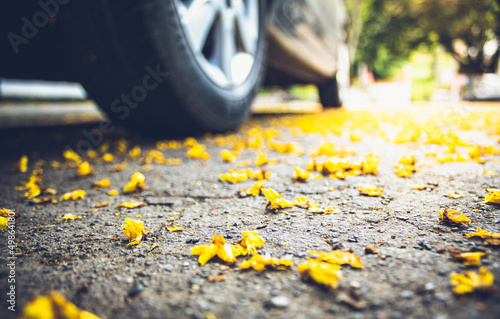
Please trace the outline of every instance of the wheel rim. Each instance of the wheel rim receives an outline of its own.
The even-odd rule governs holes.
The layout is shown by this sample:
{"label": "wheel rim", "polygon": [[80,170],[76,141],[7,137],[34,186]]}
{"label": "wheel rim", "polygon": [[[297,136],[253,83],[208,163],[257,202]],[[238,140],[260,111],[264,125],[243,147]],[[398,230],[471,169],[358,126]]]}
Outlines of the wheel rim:
{"label": "wheel rim", "polygon": [[183,30],[190,47],[200,67],[212,82],[223,88],[229,89],[239,86],[246,80],[252,69],[257,51],[259,32],[259,0],[175,0],[176,6]]}

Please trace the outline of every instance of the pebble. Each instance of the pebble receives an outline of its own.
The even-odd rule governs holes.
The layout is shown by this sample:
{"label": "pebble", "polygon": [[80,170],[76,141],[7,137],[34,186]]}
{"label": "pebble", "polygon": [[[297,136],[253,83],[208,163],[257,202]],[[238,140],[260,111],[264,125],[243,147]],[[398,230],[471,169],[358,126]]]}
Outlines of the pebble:
{"label": "pebble", "polygon": [[433,282],[429,282],[425,284],[425,287],[424,287],[426,291],[431,292],[435,290],[435,284]]}
{"label": "pebble", "polygon": [[182,267],[185,268],[189,268],[189,263],[190,262],[186,261],[184,263],[183,261]]}
{"label": "pebble", "polygon": [[194,244],[199,243],[200,239],[201,238],[188,238],[187,240],[186,238],[186,243],[189,244]]}
{"label": "pebble", "polygon": [[141,284],[140,283],[136,285],[129,291],[128,295],[133,298],[134,297],[141,293],[144,289],[145,287]]}
{"label": "pebble", "polygon": [[202,278],[192,278],[192,280],[191,278],[189,282],[190,284],[191,285],[196,285],[201,286],[206,281]]}
{"label": "pebble", "polygon": [[402,298],[411,299],[413,296],[413,292],[409,290],[405,290],[401,292],[400,295]]}
{"label": "pebble", "polygon": [[446,276],[447,273],[446,270],[441,268],[441,269],[438,270],[438,275],[441,276]]}
{"label": "pebble", "polygon": [[171,272],[173,269],[174,268],[173,265],[169,264],[166,264],[164,267],[165,270],[169,272]]}
{"label": "pebble", "polygon": [[288,297],[284,296],[276,296],[271,298],[271,305],[277,308],[287,308],[290,303],[290,299]]}
{"label": "pebble", "polygon": [[348,241],[351,242],[357,242],[357,239],[355,238],[349,238]]}
{"label": "pebble", "polygon": [[397,216],[396,218],[403,221],[407,221],[409,218],[410,217],[404,216]]}

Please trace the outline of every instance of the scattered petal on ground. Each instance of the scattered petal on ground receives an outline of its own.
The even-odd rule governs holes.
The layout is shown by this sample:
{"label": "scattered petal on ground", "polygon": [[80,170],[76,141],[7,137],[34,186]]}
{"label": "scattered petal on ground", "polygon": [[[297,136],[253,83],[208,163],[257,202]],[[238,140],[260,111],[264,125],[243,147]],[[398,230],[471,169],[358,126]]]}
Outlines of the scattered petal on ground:
{"label": "scattered petal on ground", "polygon": [[21,156],[20,160],[14,164],[13,171],[16,172],[24,173],[27,172],[28,166],[28,156],[26,155],[22,155],[24,156]]}
{"label": "scattered petal on ground", "polygon": [[272,257],[268,254],[262,256],[257,253],[254,253],[251,259],[244,261],[240,264],[240,269],[245,269],[252,268],[260,272],[265,271],[266,267],[270,267],[277,270],[284,270],[289,268],[293,266],[292,261],[287,259],[280,259]]}
{"label": "scattered petal on ground", "polygon": [[463,253],[457,250],[452,249],[448,250],[448,251],[453,259],[456,261],[460,262],[467,266],[480,266],[481,264],[481,259],[482,257],[487,255],[487,253],[481,252],[467,252]]}
{"label": "scattered petal on ground", "polygon": [[109,178],[104,178],[104,179],[93,182],[92,186],[96,189],[100,189],[109,188],[111,186],[111,182],[110,182]]}
{"label": "scattered petal on ground", "polygon": [[296,174],[292,177],[292,181],[295,182],[304,182],[309,178],[311,177],[311,173],[309,171],[301,169],[300,167],[295,166],[294,169],[294,174]]}
{"label": "scattered petal on ground", "polygon": [[336,250],[328,252],[323,252],[308,250],[307,252],[315,256],[319,260],[333,264],[338,264],[340,265],[347,264],[355,268],[363,268],[363,265],[360,259],[360,257],[353,254],[349,251]]}
{"label": "scattered petal on ground", "polygon": [[[453,225],[462,224],[467,224],[471,222],[471,221],[464,213],[463,215],[461,211],[451,208],[445,208],[444,210],[440,211],[439,212],[441,219],[439,222],[440,223]],[[456,215],[459,214],[461,215]]]}
{"label": "scattered petal on ground", "polygon": [[341,278],[340,265],[336,264],[332,264],[316,259],[310,259],[303,263],[298,265],[298,270],[304,278],[308,278],[312,280],[317,283],[336,289]]}
{"label": "scattered petal on ground", "polygon": [[165,226],[166,229],[170,232],[179,232],[183,231],[183,228],[179,226],[173,225],[171,226]]}
{"label": "scattered petal on ground", "polygon": [[369,185],[367,186],[362,186],[358,187],[358,190],[361,195],[365,195],[375,197],[379,197],[383,195],[383,188],[375,185]]}
{"label": "scattered petal on ground", "polygon": [[213,234],[212,241],[210,245],[199,245],[192,248],[192,255],[199,255],[198,261],[202,266],[206,264],[209,260],[216,256],[218,256],[222,260],[226,262],[232,263],[236,262],[236,257],[241,254],[238,249],[231,245],[226,243],[226,241],[221,234],[219,238],[216,234]]}
{"label": "scattered petal on ground", "polygon": [[145,206],[148,204],[145,202],[131,201],[127,201],[129,202],[126,202],[118,204],[117,205],[116,207],[120,207],[127,208],[131,209],[140,207]]}
{"label": "scattered petal on ground", "polygon": [[100,318],[91,313],[80,309],[75,305],[66,299],[64,296],[57,292],[51,291],[45,296],[38,296],[31,302],[25,306],[22,312],[21,319],[98,319]]}
{"label": "scattered petal on ground", "polygon": [[122,225],[122,229],[126,237],[130,239],[128,245],[136,245],[140,243],[143,238],[147,237],[149,233],[148,229],[144,227],[144,222],[139,220],[129,219],[131,218],[125,218],[126,225]]}
{"label": "scattered petal on ground", "polygon": [[257,231],[242,231],[242,233],[243,237],[238,240],[238,245],[237,243],[236,247],[240,252],[241,255],[253,254],[256,253],[256,249],[262,247],[265,242],[263,238],[259,236]]}
{"label": "scattered petal on ground", "polygon": [[265,188],[261,189],[261,190],[264,195],[269,202],[268,203],[266,207],[272,210],[275,210],[284,208],[293,207],[294,203],[288,200],[282,199],[281,196],[283,196],[270,188],[265,189]]}
{"label": "scattered petal on ground", "polygon": [[123,188],[124,193],[129,193],[140,192],[144,189],[145,185],[145,177],[142,173],[138,172],[135,172],[131,178],[130,182],[125,185],[124,190]]}
{"label": "scattered petal on ground", "polygon": [[77,200],[82,199],[85,197],[86,193],[86,191],[82,190],[75,190],[75,191],[64,193],[66,194],[63,194],[60,200],[68,201],[69,200]]}
{"label": "scattered petal on ground", "polygon": [[474,292],[483,293],[487,294],[495,292],[495,287],[493,286],[494,278],[493,274],[487,269],[481,266],[478,273],[471,271],[465,271],[463,274],[453,273],[450,276],[450,282],[453,287],[454,285],[453,291],[457,294],[466,294]]}
{"label": "scattered petal on ground", "polygon": [[77,166],[77,176],[82,177],[94,174],[94,170],[92,166],[88,163],[90,162],[84,161],[86,162],[79,163]]}
{"label": "scattered petal on ground", "polygon": [[487,189],[488,193],[485,197],[484,203],[499,204],[500,206],[500,189]]}

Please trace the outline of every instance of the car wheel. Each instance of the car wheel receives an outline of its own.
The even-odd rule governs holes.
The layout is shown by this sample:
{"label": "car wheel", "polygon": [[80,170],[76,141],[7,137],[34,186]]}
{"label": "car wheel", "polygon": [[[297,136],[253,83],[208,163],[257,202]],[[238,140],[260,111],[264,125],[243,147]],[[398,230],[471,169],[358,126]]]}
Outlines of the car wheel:
{"label": "car wheel", "polygon": [[330,107],[337,108],[342,106],[342,102],[340,96],[340,91],[337,79],[335,76],[334,78],[330,79],[325,82],[318,85],[318,89],[319,93],[320,101],[324,107]]}
{"label": "car wheel", "polygon": [[69,4],[61,26],[68,42],[63,45],[70,50],[70,62],[68,66],[88,91],[114,122],[145,131],[188,133],[205,131],[222,132],[237,128],[248,115],[251,103],[258,91],[263,80],[265,40],[264,1],[254,0],[147,0],[139,1],[125,0],[119,1],[101,0],[97,1],[81,1]]}

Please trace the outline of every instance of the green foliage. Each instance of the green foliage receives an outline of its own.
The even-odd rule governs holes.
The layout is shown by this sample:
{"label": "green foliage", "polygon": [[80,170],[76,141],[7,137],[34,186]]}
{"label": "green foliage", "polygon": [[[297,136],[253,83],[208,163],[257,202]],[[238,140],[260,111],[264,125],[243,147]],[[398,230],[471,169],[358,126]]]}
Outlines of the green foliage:
{"label": "green foliage", "polygon": [[358,64],[365,63],[371,68],[376,78],[385,79],[392,77],[397,70],[421,44],[429,45],[438,42],[458,61],[463,72],[472,73],[493,72],[498,62],[499,51],[492,55],[485,54],[485,44],[500,38],[500,0],[367,0],[364,4],[361,14],[363,28],[358,43],[352,72],[356,72]]}

